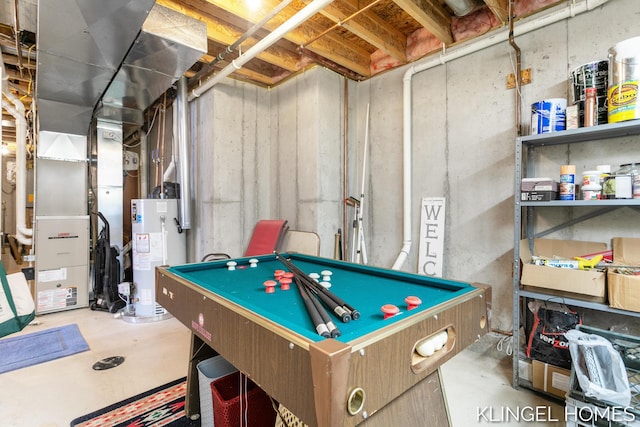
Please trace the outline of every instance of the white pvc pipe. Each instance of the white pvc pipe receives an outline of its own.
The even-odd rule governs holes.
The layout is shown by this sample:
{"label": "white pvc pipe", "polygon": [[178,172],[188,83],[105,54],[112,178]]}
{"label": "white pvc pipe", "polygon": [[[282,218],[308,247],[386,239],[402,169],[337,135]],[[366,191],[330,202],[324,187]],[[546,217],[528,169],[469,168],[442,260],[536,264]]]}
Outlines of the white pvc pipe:
{"label": "white pvc pipe", "polygon": [[[403,77],[403,210],[403,241],[401,250],[391,269],[400,269],[406,260],[411,249],[412,242],[411,237],[412,206],[411,199],[411,179],[412,105],[411,81],[414,75],[421,72],[505,41],[509,40],[509,28],[507,27],[483,37],[459,46],[408,68]],[[571,2],[566,6],[550,9],[535,16],[529,20],[517,24],[518,34],[524,34],[592,10],[606,3],[610,0],[585,0],[579,3]]]}
{"label": "white pvc pipe", "polygon": [[234,60],[227,66],[210,79],[206,81],[203,85],[193,90],[189,96],[189,101],[200,96],[224,78],[240,68],[249,61],[268,48],[294,29],[310,18],[316,13],[331,3],[334,0],[314,0],[306,6],[260,41],[250,48],[243,54]]}
{"label": "white pvc pipe", "polygon": [[[27,126],[24,106],[20,99],[11,92],[8,87],[8,76],[4,72],[1,83],[2,93],[12,104],[3,100],[3,107],[16,119],[16,224],[17,234],[21,234],[23,237],[32,236],[33,230],[26,227],[25,213],[26,205],[26,134]],[[3,59],[0,52],[0,63],[4,64]]]}
{"label": "white pvc pipe", "polygon": [[[22,114],[9,102],[4,99],[2,101],[2,107],[16,119],[16,140],[17,138],[16,148],[16,232],[15,238],[23,245],[32,245],[32,239],[28,237],[32,235],[32,229],[26,228],[25,221],[25,211],[26,205],[25,200],[26,194],[26,190],[25,186],[26,182],[24,175],[26,172],[26,164],[24,142],[20,144],[19,140],[23,139],[22,134],[26,135],[26,120],[23,113]],[[19,155],[20,151],[22,152],[22,165],[20,165]],[[19,145],[23,146],[23,150],[18,150]],[[23,137],[26,141],[26,136]]]}

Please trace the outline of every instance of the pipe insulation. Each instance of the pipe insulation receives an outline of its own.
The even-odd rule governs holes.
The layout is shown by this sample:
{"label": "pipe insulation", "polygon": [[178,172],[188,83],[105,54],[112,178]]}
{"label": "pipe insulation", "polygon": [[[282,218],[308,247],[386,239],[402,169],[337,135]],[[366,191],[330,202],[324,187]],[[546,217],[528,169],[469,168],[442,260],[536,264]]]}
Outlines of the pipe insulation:
{"label": "pipe insulation", "polygon": [[[411,89],[412,77],[416,74],[495,45],[509,40],[510,28],[506,27],[482,37],[432,57],[420,63],[410,66],[404,74],[403,79],[403,196],[403,239],[401,249],[392,267],[396,270],[400,269],[408,257],[412,244],[411,221],[412,223],[411,182],[412,172],[411,168],[412,158],[411,154],[412,140],[412,93]],[[524,34],[581,14],[590,11],[607,3],[610,0],[584,0],[580,2],[570,0],[566,5],[550,9],[516,24],[519,35]]]}
{"label": "pipe insulation", "polygon": [[242,67],[242,66],[275,43],[291,31],[296,28],[332,2],[334,0],[314,0],[278,27],[267,36],[262,39],[233,61],[210,79],[200,86],[192,90],[189,100],[199,97],[223,79]]}

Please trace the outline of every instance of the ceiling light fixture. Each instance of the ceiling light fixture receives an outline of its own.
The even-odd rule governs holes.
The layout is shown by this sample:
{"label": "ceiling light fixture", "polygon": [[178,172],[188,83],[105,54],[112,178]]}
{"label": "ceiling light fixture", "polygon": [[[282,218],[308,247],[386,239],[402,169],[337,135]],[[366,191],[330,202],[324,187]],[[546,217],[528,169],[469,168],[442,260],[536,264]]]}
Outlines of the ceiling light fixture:
{"label": "ceiling light fixture", "polygon": [[260,0],[245,0],[247,7],[249,10],[254,12],[259,10],[262,5],[262,1]]}
{"label": "ceiling light fixture", "polygon": [[467,15],[476,9],[480,5],[477,0],[444,0],[445,2],[452,10],[457,16],[463,16]]}

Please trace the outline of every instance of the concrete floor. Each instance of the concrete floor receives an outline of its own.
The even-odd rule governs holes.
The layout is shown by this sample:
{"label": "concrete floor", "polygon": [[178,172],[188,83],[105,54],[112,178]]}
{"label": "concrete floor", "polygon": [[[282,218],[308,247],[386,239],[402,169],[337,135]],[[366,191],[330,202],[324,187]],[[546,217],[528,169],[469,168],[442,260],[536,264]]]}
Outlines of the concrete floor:
{"label": "concrete floor", "polygon": [[[90,348],[85,352],[20,370],[0,374],[0,427],[67,427],[72,419],[186,375],[189,346],[189,331],[174,318],[152,323],[128,323],[108,313],[78,309],[69,311],[38,316],[35,325],[30,325],[14,336],[73,323],[77,323]],[[564,411],[562,406],[527,390],[516,390],[511,387],[511,357],[496,349],[500,336],[488,335],[443,365],[441,371],[453,427],[495,423],[496,415],[507,408],[513,410],[529,407],[550,407],[552,418],[562,419]],[[92,364],[108,356],[125,356],[125,362],[118,367],[104,371],[93,371]],[[564,425],[563,421],[555,422],[525,423],[529,425]],[[493,414],[493,421],[486,421],[489,413]],[[518,424],[499,422],[503,426]]]}

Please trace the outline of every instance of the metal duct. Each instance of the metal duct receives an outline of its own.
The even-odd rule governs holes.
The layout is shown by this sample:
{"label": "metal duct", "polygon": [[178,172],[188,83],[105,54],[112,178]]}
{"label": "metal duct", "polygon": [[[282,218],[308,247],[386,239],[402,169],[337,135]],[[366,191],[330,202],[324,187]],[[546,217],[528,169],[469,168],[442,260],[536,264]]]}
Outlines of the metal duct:
{"label": "metal duct", "polygon": [[36,78],[36,96],[38,104],[40,130],[45,130],[87,136],[93,110],[116,73],[126,54],[136,37],[154,3],[154,0],[111,0],[107,1],[85,0],[39,1],[37,41],[38,72]]}
{"label": "metal duct", "polygon": [[142,112],[156,100],[188,69],[207,52],[207,35],[206,23],[179,13],[163,6],[154,5],[143,25],[140,33],[123,62],[118,72],[104,94],[98,114],[98,118],[137,124],[142,124]]}
{"label": "metal duct", "polygon": [[463,16],[467,15],[476,9],[480,4],[477,0],[445,0],[445,2],[452,10],[457,16]]}

